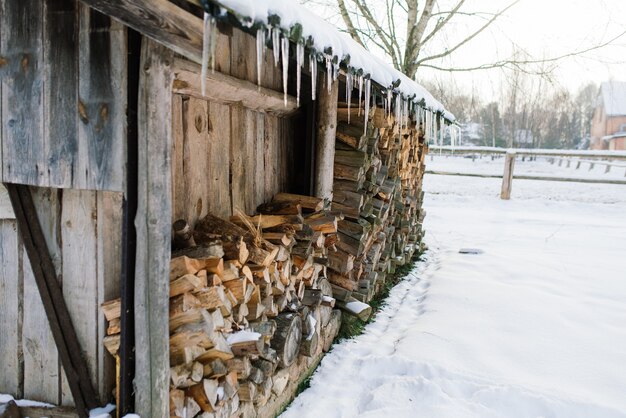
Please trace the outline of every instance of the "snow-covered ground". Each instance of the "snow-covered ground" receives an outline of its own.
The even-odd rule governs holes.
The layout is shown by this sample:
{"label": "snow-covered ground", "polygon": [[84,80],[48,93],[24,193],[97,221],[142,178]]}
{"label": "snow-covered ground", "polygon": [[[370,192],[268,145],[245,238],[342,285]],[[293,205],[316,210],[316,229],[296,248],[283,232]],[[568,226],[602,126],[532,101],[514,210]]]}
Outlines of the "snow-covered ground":
{"label": "snow-covered ground", "polygon": [[[429,254],[391,293],[387,305],[363,335],[335,346],[313,377],[310,388],[301,394],[282,417],[295,417],[626,417],[626,186],[515,180],[511,201],[498,200],[500,180],[462,177],[428,176],[425,182]],[[459,248],[480,248],[484,253],[477,255],[458,254]],[[439,164],[468,165],[467,161],[449,159]],[[529,170],[545,170],[539,166],[527,166]],[[545,168],[553,176],[555,169]]]}

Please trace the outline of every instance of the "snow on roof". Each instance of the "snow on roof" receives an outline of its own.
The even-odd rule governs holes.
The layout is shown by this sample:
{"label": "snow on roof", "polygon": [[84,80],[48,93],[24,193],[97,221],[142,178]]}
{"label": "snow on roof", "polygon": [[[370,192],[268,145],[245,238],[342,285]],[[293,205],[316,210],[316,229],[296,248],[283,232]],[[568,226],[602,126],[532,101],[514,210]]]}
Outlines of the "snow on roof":
{"label": "snow on roof", "polygon": [[301,37],[310,42],[307,46],[321,53],[332,49],[332,54],[340,62],[349,57],[349,66],[356,70],[362,70],[365,75],[369,74],[371,79],[383,87],[388,88],[400,81],[396,89],[406,99],[412,99],[416,103],[423,100],[424,107],[433,111],[440,112],[447,121],[454,121],[455,117],[422,86],[391,66],[382,59],[372,54],[346,34],[339,31],[336,27],[292,0],[216,0],[220,5],[238,17],[243,24],[247,23],[251,26],[255,24],[261,24],[265,26],[273,26],[269,16],[280,18],[279,26],[288,33],[293,33],[294,28],[301,27]]}
{"label": "snow on roof", "polygon": [[601,86],[601,99],[607,116],[617,116],[626,115],[626,82],[616,81],[603,82]]}

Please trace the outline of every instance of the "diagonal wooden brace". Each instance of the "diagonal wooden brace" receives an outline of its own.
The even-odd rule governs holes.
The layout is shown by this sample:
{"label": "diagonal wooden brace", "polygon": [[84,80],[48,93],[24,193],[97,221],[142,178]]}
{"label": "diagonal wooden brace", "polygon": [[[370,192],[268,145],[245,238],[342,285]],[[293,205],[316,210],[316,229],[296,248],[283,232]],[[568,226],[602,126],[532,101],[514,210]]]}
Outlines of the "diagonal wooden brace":
{"label": "diagonal wooden brace", "polygon": [[61,361],[64,370],[80,417],[88,417],[89,411],[99,405],[93,386],[89,377],[87,364],[82,355],[82,351],[63,296],[62,291],[56,276],[55,270],[35,208],[29,186],[5,183],[16,218],[19,232],[29,258],[34,276]]}

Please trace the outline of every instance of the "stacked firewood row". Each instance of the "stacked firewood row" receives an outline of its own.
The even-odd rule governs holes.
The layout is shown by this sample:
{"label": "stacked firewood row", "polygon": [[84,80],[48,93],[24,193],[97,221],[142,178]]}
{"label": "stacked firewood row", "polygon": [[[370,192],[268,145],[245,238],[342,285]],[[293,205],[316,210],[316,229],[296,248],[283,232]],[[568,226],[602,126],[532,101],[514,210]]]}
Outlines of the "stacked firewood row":
{"label": "stacked firewood row", "polygon": [[[272,201],[259,206],[254,217],[239,212],[228,221],[209,214],[192,227],[182,220],[173,223],[174,247],[170,268],[170,417],[254,417],[267,404],[281,397],[290,382],[303,373],[329,346],[339,330],[342,315],[334,307],[333,289],[326,279],[326,265],[337,244],[340,215],[324,209],[324,202],[318,198],[280,193]],[[102,308],[109,323],[110,335],[105,338],[105,345],[114,356],[119,342],[119,299],[105,303]]]}
{"label": "stacked firewood row", "polygon": [[338,111],[338,121],[334,168],[334,189],[332,209],[344,212],[344,219],[338,224],[339,238],[338,251],[329,257],[329,277],[338,305],[358,301],[367,303],[380,289],[389,273],[394,272],[396,267],[407,263],[419,248],[422,236],[422,224],[424,213],[421,208],[422,196],[422,183],[426,145],[420,127],[409,119],[399,121],[379,107],[373,109],[365,127],[363,110],[339,106]]}

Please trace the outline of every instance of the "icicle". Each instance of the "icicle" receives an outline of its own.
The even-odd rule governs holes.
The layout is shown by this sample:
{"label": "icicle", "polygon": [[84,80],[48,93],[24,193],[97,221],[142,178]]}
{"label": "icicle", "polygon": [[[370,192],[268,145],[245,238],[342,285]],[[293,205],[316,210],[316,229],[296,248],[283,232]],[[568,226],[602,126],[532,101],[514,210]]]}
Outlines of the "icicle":
{"label": "icicle", "polygon": [[286,37],[281,38],[282,62],[282,70],[283,82],[284,98],[284,102],[285,108],[287,105],[287,96],[288,77],[289,55],[289,39]]}
{"label": "icicle", "polygon": [[300,104],[301,80],[301,72],[303,64],[304,58],[305,49],[304,48],[304,44],[298,42],[296,46],[296,52],[297,74],[297,105],[299,108]]}
{"label": "icicle", "polygon": [[387,117],[390,117],[392,109],[391,110],[393,92],[390,90],[388,90],[387,95],[387,109],[388,113]]}
{"label": "icicle", "polygon": [[311,53],[309,57],[309,64],[311,76],[312,99],[314,102],[316,99],[316,85],[318,73],[317,70],[317,61],[314,53]]}
{"label": "icicle", "polygon": [[208,69],[209,59],[210,35],[211,35],[210,28],[210,23],[211,15],[205,12],[204,14],[203,27],[203,34],[202,55],[201,78],[201,90],[203,96],[206,92],[206,81]]}
{"label": "icicle", "polygon": [[368,119],[369,115],[370,105],[370,99],[371,89],[370,91],[371,82],[369,78],[365,81],[365,111],[364,116],[365,120],[364,127],[365,125],[365,130],[364,134],[367,134]]}
{"label": "icicle", "polygon": [[362,92],[363,84],[363,77],[364,76],[360,75],[358,77],[358,84],[359,92],[358,101],[359,99],[358,106],[358,115],[360,118],[361,112]]}
{"label": "icicle", "polygon": [[333,81],[336,81],[338,77],[339,71],[339,64],[336,64],[334,62],[332,66],[333,70]]}
{"label": "icicle", "polygon": [[402,111],[401,101],[402,99],[400,93],[396,94],[395,103],[395,114],[394,116],[396,120],[396,123],[399,123],[401,128],[402,126],[402,118],[401,109]]}
{"label": "icicle", "polygon": [[327,91],[329,95],[331,91],[331,83],[332,73],[333,71],[331,57],[328,55],[326,55],[326,66],[327,74],[326,81]]}
{"label": "icicle", "polygon": [[350,123],[350,115],[351,99],[353,84],[353,77],[352,73],[348,70],[346,74],[346,97],[348,112],[347,121],[349,125]]}
{"label": "icicle", "polygon": [[263,62],[263,58],[265,46],[265,38],[266,36],[264,28],[258,28],[256,36],[256,50],[257,72],[257,84],[260,89],[261,83],[262,68]]}
{"label": "icicle", "polygon": [[214,16],[209,19],[210,42],[210,46],[209,55],[211,62],[211,68],[213,73],[215,70],[215,54],[217,43],[217,37],[218,39],[217,30],[217,22]]}
{"label": "icicle", "polygon": [[275,66],[278,66],[279,61],[280,57],[280,30],[278,27],[274,27],[271,34],[272,36],[272,44],[273,52],[274,56]]}

